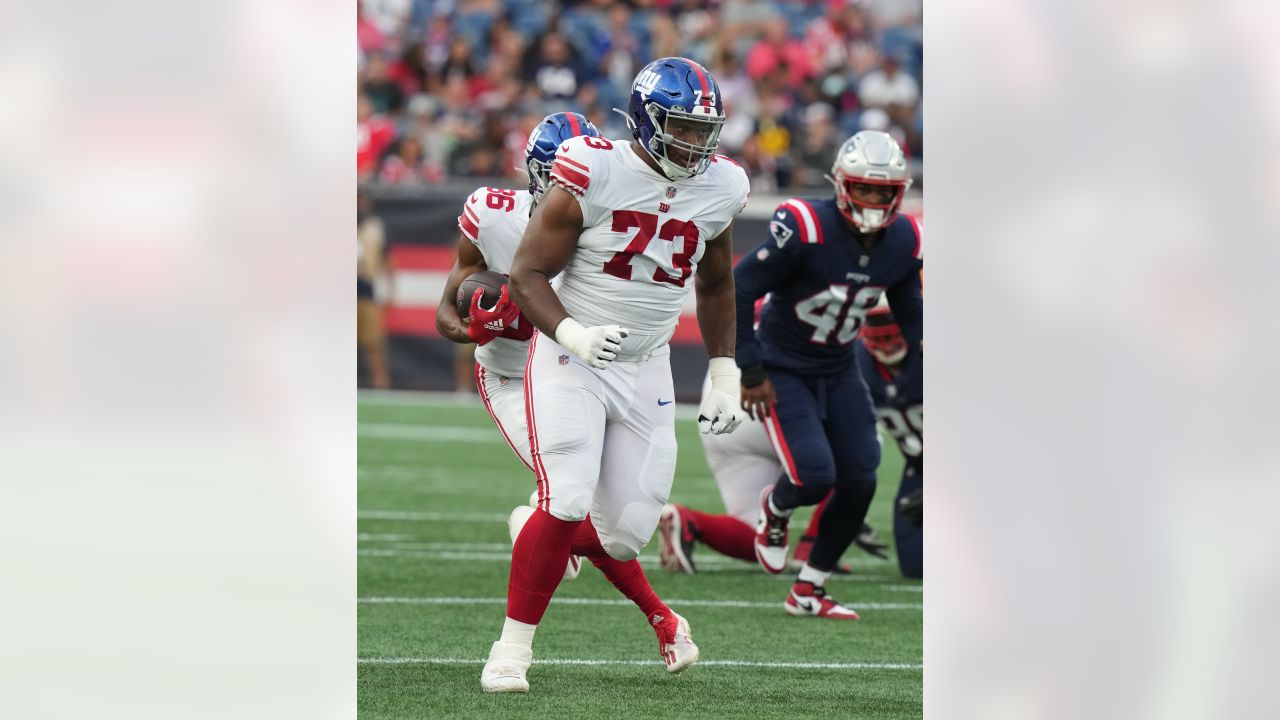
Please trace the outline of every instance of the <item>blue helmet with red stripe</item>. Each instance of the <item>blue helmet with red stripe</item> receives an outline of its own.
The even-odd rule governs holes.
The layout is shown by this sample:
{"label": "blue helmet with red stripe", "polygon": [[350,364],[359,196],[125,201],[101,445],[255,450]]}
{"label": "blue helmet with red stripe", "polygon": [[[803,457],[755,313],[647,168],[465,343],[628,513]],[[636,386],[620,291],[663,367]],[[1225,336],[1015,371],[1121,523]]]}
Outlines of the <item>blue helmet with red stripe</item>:
{"label": "blue helmet with red stripe", "polygon": [[671,179],[681,179],[694,176],[705,171],[718,147],[718,138],[726,117],[718,85],[711,73],[694,61],[685,58],[668,57],[653,61],[643,68],[635,79],[630,97],[629,112],[624,114],[635,138],[657,162],[666,176]]}
{"label": "blue helmet with red stripe", "polygon": [[598,129],[583,115],[572,112],[561,112],[546,116],[531,132],[526,147],[526,166],[529,176],[529,190],[536,202],[547,189],[551,170],[558,148],[564,141],[576,136],[600,136]]}

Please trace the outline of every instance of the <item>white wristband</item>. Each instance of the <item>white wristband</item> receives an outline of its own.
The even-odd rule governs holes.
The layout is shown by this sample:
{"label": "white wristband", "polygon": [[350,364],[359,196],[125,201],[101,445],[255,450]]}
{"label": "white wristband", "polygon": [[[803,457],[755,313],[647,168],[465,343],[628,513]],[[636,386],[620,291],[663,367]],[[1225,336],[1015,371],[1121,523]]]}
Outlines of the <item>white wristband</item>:
{"label": "white wristband", "polygon": [[585,327],[571,317],[567,317],[557,325],[555,332],[555,339],[559,344],[576,353],[579,340],[586,331]]}
{"label": "white wristband", "polygon": [[731,385],[736,393],[740,376],[740,371],[733,357],[716,357],[709,360],[709,374],[712,386],[719,388],[720,384]]}

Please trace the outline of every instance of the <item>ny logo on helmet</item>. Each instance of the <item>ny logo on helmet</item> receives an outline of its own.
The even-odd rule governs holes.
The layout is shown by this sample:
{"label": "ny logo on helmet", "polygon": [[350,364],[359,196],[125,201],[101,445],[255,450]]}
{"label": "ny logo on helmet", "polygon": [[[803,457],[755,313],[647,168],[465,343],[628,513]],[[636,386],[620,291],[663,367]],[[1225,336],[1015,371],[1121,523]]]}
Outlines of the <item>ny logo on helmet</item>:
{"label": "ny logo on helmet", "polygon": [[635,88],[646,98],[653,92],[661,78],[659,74],[652,70],[646,70],[637,77],[635,83]]}

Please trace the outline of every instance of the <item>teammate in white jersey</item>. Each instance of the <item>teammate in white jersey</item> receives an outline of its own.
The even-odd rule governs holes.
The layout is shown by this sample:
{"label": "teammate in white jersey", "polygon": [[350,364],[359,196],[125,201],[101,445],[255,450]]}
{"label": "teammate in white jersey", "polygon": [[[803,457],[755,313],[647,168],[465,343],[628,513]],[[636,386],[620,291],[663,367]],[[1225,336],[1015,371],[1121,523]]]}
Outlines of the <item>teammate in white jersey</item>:
{"label": "teammate in white jersey", "polygon": [[[441,334],[458,343],[478,342],[475,383],[494,422],[519,458],[531,469],[523,377],[532,327],[505,293],[494,307],[486,309],[480,303],[481,291],[472,297],[468,318],[459,317],[454,300],[459,285],[470,274],[486,270],[506,273],[534,206],[547,190],[552,163],[560,143],[576,136],[598,137],[598,129],[578,113],[557,113],[545,117],[531,133],[526,149],[526,165],[530,178],[529,193],[480,187],[467,200],[458,221],[461,234],[457,246],[457,258],[446,284],[437,316],[437,326]],[[636,603],[650,620],[654,614],[674,615],[654,592],[637,559],[622,561],[606,555],[590,559],[621,592]],[[513,542],[535,509],[520,505],[510,515],[509,526]],[[563,577],[576,578],[581,560],[571,555]],[[655,627],[664,661],[669,655],[661,649],[672,641],[662,632],[666,627]],[[502,331],[494,330],[494,320],[501,320]]]}
{"label": "teammate in white jersey", "polygon": [[[571,553],[630,561],[650,539],[670,491],[676,460],[673,395],[668,343],[693,278],[699,323],[710,357],[713,390],[700,407],[702,432],[731,432],[741,421],[734,350],[734,303],[731,236],[733,219],[744,207],[749,189],[745,171],[715,151],[725,117],[717,83],[702,66],[683,58],[663,58],[646,65],[634,82],[627,116],[637,142],[614,142],[587,136],[562,143],[551,171],[551,187],[531,219],[512,266],[511,296],[540,331],[532,340],[525,381],[532,458],[539,485],[539,504],[516,541],[510,578],[506,622],[482,672],[481,687],[490,692],[527,692],[526,671],[532,661],[532,640]],[[669,671],[681,671],[699,657],[686,620],[670,611],[651,614],[650,622],[671,640],[662,647]]]}

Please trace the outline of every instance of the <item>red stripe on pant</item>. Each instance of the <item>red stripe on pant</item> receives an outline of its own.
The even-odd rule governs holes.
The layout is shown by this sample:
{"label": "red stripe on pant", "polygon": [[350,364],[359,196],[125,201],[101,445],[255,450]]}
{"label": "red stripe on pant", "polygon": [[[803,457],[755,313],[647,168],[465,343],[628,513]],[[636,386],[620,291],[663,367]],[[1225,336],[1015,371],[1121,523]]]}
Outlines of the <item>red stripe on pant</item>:
{"label": "red stripe on pant", "polygon": [[777,419],[775,404],[770,404],[769,414],[765,421],[766,429],[780,459],[783,463],[793,484],[797,486],[804,486],[799,477],[791,452],[783,434],[781,426]]}
{"label": "red stripe on pant", "polygon": [[531,370],[536,348],[536,343],[541,333],[535,332],[530,342],[528,358],[526,362],[524,384],[527,426],[530,443],[530,454],[539,492],[538,505],[539,509],[547,510],[549,503],[549,489],[547,482],[546,472],[540,457],[540,447],[537,439],[535,417],[532,396],[532,385]]}
{"label": "red stripe on pant", "polygon": [[521,456],[492,407],[491,401],[485,384],[486,374],[483,365],[477,362],[475,365],[477,389],[489,414],[494,421],[509,446],[521,461],[531,470],[534,468]]}

